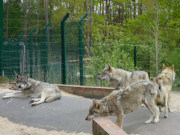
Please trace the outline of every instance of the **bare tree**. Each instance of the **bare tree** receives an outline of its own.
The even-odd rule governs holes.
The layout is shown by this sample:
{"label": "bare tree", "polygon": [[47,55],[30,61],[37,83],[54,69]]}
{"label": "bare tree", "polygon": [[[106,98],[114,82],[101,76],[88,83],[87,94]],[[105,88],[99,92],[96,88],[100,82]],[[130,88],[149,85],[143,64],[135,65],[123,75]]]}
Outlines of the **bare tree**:
{"label": "bare tree", "polygon": [[157,4],[157,0],[155,0],[153,4],[152,3],[152,7],[155,12],[155,13],[154,15],[150,17],[150,14],[149,16],[147,15],[148,20],[152,28],[152,33],[154,36],[155,53],[155,65],[156,65],[155,67],[156,71],[156,75],[158,75],[158,65],[160,61],[159,58],[159,35],[160,31],[159,29],[160,13],[160,7],[158,3]]}
{"label": "bare tree", "polygon": [[154,30],[155,42],[156,56],[156,76],[158,73],[158,69],[159,55],[158,57],[159,53],[159,47],[158,43],[159,37],[159,13],[158,12],[156,13],[155,26]]}

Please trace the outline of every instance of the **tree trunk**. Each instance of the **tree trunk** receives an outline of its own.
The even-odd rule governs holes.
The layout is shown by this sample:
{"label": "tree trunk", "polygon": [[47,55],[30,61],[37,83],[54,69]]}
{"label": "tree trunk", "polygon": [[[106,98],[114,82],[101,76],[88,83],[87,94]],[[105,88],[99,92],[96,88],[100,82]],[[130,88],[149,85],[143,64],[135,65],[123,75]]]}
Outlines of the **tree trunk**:
{"label": "tree trunk", "polygon": [[142,15],[142,0],[139,0],[138,3],[139,8],[137,9],[139,9],[138,14],[138,15]]}
{"label": "tree trunk", "polygon": [[9,16],[8,18],[9,12],[9,0],[7,0],[6,6],[7,4],[6,15],[7,13],[6,18],[6,40],[8,40],[8,20]]}
{"label": "tree trunk", "polygon": [[86,9],[86,13],[88,14],[86,24],[86,41],[88,52],[87,50],[87,55],[89,58],[90,54],[90,50],[89,37],[90,36],[89,33],[89,11],[88,0],[85,1]]}
{"label": "tree trunk", "polygon": [[158,68],[159,58],[158,53],[159,55],[159,48],[158,41],[159,27],[159,13],[157,12],[156,20],[155,25],[155,34],[154,32],[155,36],[155,42],[156,56],[156,75],[158,75]]}
{"label": "tree trunk", "polygon": [[134,0],[133,4],[134,2],[134,17],[133,17],[135,20],[136,16],[136,0]]}
{"label": "tree trunk", "polygon": [[102,16],[104,16],[104,0],[102,3]]}
{"label": "tree trunk", "polygon": [[27,42],[27,9],[28,7],[27,2],[28,1],[24,0],[24,34],[25,42]]}
{"label": "tree trunk", "polygon": [[92,33],[93,19],[93,11],[94,13],[93,4],[93,0],[91,0],[90,5],[90,30],[91,28],[90,33],[90,47],[92,44],[93,40]]}
{"label": "tree trunk", "polygon": [[108,23],[110,20],[110,16],[108,15],[110,15],[109,10],[109,5],[108,0],[106,0],[106,13]]}
{"label": "tree trunk", "polygon": [[[46,26],[49,22],[48,13],[48,0],[45,0],[45,10],[46,22]],[[47,27],[47,42],[49,42],[49,31]]]}

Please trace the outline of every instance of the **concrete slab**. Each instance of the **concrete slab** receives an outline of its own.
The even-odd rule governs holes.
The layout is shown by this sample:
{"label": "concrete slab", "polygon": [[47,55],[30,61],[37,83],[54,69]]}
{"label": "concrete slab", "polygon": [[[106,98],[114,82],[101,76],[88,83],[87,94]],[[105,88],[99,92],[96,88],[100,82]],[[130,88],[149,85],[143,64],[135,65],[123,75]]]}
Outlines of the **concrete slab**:
{"label": "concrete slab", "polygon": [[[31,107],[29,103],[30,99],[19,99],[21,98],[13,99],[2,99],[2,95],[0,95],[0,116],[6,117],[11,121],[17,123],[35,127],[39,128],[43,128],[49,130],[60,130],[58,131],[64,130],[68,132],[81,132],[92,133],[92,123],[88,121],[85,121],[85,118],[88,113],[89,106],[91,105],[92,101],[91,99],[71,97],[64,96],[59,100],[49,103],[44,103],[35,107]],[[161,116],[159,124],[143,124],[149,117],[149,113],[147,109],[143,107],[141,107],[134,112],[129,114],[125,117],[123,126],[124,130],[128,133],[135,133],[143,135],[180,135],[180,113],[178,112],[170,113],[168,119],[166,119]],[[116,118],[114,117],[108,117],[115,122]]]}

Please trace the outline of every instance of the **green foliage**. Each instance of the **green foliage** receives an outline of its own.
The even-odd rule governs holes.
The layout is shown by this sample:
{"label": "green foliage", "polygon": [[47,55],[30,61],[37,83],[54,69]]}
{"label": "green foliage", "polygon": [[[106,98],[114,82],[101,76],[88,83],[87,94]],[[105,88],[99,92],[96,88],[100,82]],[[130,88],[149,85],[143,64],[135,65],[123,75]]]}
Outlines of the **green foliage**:
{"label": "green foliage", "polygon": [[[155,37],[157,33],[158,37],[159,67],[159,72],[161,72],[162,64],[170,65],[174,64],[177,75],[180,74],[180,66],[179,62],[180,56],[179,50],[180,40],[180,15],[179,0],[143,0],[139,1],[121,0],[110,0],[106,1],[98,0],[93,1],[93,8],[88,0],[88,10],[85,3],[86,0],[48,0],[48,17],[52,27],[59,30],[55,33],[50,30],[50,35],[54,39],[50,41],[56,42],[57,46],[51,46],[51,49],[59,51],[55,55],[59,55],[61,54],[59,42],[60,36],[60,23],[65,14],[69,11],[70,15],[67,21],[66,30],[68,35],[65,41],[72,41],[72,44],[66,46],[74,48],[79,43],[75,43],[78,39],[78,25],[74,26],[69,23],[71,21],[79,21],[86,11],[94,11],[92,18],[90,13],[87,18],[90,21],[86,25],[89,29],[89,37],[86,38],[89,42],[91,46],[90,51],[91,49],[91,61],[90,65],[93,66],[92,73],[94,76],[96,71],[99,72],[104,68],[105,64],[108,64],[118,68],[122,68],[128,70],[134,70],[134,49],[135,44],[137,47],[137,69],[149,69],[148,71],[155,77],[155,62],[156,58]],[[17,38],[18,35],[23,32],[28,34],[35,26],[38,34],[42,33],[42,30],[46,23],[45,4],[45,0],[34,0],[30,1],[26,0],[11,0],[9,3],[9,11],[8,26],[6,26],[7,5],[7,1],[4,1],[3,11],[4,19],[4,38],[6,33],[6,29],[8,29],[8,38]],[[72,55],[79,50],[74,49],[67,52],[68,55]],[[71,27],[77,29],[75,33],[67,29]],[[88,36],[84,30],[83,37]],[[39,38],[35,39],[40,41],[41,35],[39,35]],[[90,24],[91,19],[93,19],[93,24]],[[25,23],[27,20],[27,27]],[[87,30],[86,27],[83,28]]]}
{"label": "green foliage", "polygon": [[52,5],[54,5],[54,8],[52,9],[50,9],[52,13],[52,23],[56,26],[60,26],[60,22],[66,14],[68,12],[70,13],[70,17],[69,20],[78,21],[79,21],[81,17],[85,14],[86,11],[84,7],[84,4],[81,4],[85,2],[85,0],[76,0],[76,2],[73,0],[67,0],[65,1],[56,1],[52,2]]}
{"label": "green foliage", "polygon": [[123,69],[131,71],[134,70],[134,66],[133,59],[128,52],[123,51],[122,49],[122,45],[120,44],[110,44],[108,45],[104,43],[96,43],[98,44],[94,44],[92,48],[92,58],[91,62],[95,70],[100,73],[105,66],[105,64],[107,64],[117,68],[123,68]]}
{"label": "green foliage", "polygon": [[130,71],[134,70],[134,62],[132,50],[134,48],[131,46],[127,46],[123,44],[130,41],[130,39],[129,38],[125,38],[124,33],[120,30],[122,29],[119,25],[103,23],[96,23],[94,26],[93,31],[94,29],[93,35],[94,39],[94,43],[91,49],[91,63],[94,68],[98,72],[100,73],[105,66],[105,64],[107,64],[117,68],[122,68],[126,70],[130,70]]}
{"label": "green foliage", "polygon": [[180,91],[180,76],[178,75],[176,75],[175,81],[174,81],[172,90],[176,91]]}

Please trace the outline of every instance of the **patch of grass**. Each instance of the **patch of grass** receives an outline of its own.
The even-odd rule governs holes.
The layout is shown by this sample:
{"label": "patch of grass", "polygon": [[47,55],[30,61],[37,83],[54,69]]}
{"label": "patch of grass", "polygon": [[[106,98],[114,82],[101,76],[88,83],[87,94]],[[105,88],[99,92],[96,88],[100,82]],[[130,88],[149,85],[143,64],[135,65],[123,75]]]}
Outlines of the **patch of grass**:
{"label": "patch of grass", "polygon": [[180,76],[177,75],[174,82],[172,90],[175,91],[180,91],[180,85],[179,87],[180,83]]}
{"label": "patch of grass", "polygon": [[9,79],[6,77],[0,76],[0,84],[9,83]]}

